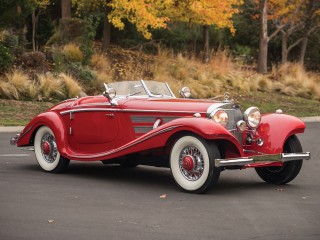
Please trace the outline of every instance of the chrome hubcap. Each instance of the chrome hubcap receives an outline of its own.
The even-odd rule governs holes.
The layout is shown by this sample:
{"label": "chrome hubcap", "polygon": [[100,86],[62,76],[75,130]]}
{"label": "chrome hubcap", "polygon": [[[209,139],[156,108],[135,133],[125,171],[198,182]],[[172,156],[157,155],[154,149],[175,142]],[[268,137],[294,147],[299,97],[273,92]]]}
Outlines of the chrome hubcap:
{"label": "chrome hubcap", "polygon": [[47,134],[44,134],[41,140],[41,150],[44,160],[49,163],[53,163],[56,159],[58,152],[56,142],[53,135],[49,133],[45,133]]}
{"label": "chrome hubcap", "polygon": [[184,148],[183,148],[180,154],[179,159],[179,167],[182,174],[187,180],[191,181],[195,181],[199,179],[202,175],[204,170],[204,162],[203,157],[199,149],[193,146],[188,146]]}

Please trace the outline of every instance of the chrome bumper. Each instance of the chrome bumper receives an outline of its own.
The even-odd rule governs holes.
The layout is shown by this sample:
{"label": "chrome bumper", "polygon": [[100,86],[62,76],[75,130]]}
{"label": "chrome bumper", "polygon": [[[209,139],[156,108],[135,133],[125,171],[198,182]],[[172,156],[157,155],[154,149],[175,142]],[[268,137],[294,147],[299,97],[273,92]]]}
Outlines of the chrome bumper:
{"label": "chrome bumper", "polygon": [[290,161],[299,160],[308,160],[312,157],[311,156],[310,152],[305,152],[301,153],[287,153],[268,155],[263,155],[248,157],[241,158],[223,159],[215,159],[215,165],[216,167],[237,166],[243,166],[251,164],[261,163],[282,162],[282,163]]}
{"label": "chrome bumper", "polygon": [[16,134],[16,136],[10,139],[10,144],[12,145],[16,145],[19,137],[20,135],[21,134]]}

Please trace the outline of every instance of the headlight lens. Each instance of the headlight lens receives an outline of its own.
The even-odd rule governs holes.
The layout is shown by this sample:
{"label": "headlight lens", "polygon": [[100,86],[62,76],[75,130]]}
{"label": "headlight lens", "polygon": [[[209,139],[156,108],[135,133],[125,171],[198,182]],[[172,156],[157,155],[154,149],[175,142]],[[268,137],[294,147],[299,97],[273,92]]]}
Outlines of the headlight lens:
{"label": "headlight lens", "polygon": [[253,128],[257,128],[259,126],[261,119],[261,115],[260,110],[256,107],[249,107],[244,113],[244,118],[248,126],[248,127]]}
{"label": "headlight lens", "polygon": [[227,112],[222,109],[217,109],[215,110],[210,114],[210,118],[215,121],[215,122],[220,124],[224,126],[224,127],[226,126],[228,122],[228,117],[229,119]]}

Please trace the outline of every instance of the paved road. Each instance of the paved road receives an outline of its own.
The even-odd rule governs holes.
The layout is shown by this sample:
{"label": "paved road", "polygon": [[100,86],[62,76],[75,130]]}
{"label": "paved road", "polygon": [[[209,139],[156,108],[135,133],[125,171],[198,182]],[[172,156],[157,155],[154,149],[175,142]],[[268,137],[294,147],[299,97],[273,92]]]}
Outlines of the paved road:
{"label": "paved road", "polygon": [[[39,239],[75,239],[79,240],[118,239],[143,240],[158,239],[227,239],[257,239],[320,240],[320,152],[319,147],[320,123],[308,123],[306,133],[300,136],[305,151],[312,151],[313,156],[311,161],[305,163],[299,176],[290,184],[281,187],[266,184],[259,179],[253,170],[223,172],[218,187],[204,195],[193,195],[180,192],[176,187],[168,169],[145,167],[141,166],[130,170],[112,166],[106,166],[100,163],[72,163],[68,174],[50,174],[42,172],[39,168],[32,153],[24,152],[8,145],[8,139],[13,133],[0,133],[0,240]],[[6,155],[8,154],[31,154],[29,155]],[[159,197],[166,193],[166,198]]]}

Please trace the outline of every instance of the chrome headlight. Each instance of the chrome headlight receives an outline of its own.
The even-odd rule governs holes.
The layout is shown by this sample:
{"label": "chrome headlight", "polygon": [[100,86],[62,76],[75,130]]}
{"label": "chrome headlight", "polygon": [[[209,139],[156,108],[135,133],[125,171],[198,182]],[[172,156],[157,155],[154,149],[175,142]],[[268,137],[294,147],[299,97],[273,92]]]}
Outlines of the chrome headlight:
{"label": "chrome headlight", "polygon": [[228,117],[229,119],[227,112],[222,109],[218,108],[219,109],[215,109],[210,115],[210,118],[215,121],[215,122],[220,124],[224,126],[225,128],[228,122]]}
{"label": "chrome headlight", "polygon": [[261,119],[261,115],[260,110],[256,107],[249,107],[244,113],[244,118],[248,127],[253,128],[257,128],[259,126]]}

